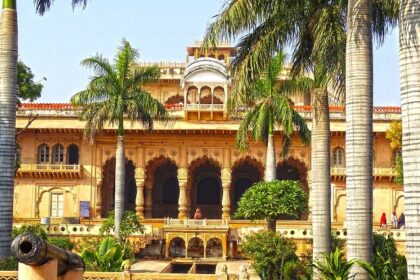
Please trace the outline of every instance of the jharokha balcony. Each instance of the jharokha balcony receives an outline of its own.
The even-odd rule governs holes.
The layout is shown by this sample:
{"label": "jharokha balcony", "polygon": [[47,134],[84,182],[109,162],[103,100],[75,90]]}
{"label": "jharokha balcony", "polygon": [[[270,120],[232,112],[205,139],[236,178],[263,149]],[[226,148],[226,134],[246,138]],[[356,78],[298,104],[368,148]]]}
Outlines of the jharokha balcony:
{"label": "jharokha balcony", "polygon": [[[373,176],[375,180],[387,177],[391,180],[397,176],[397,172],[394,168],[390,167],[374,167],[373,170]],[[331,176],[335,178],[336,179],[340,179],[341,177],[344,181],[346,174],[346,168],[344,167],[332,167],[331,170]]]}
{"label": "jharokha balcony", "polygon": [[20,164],[20,168],[17,170],[16,175],[17,178],[49,178],[66,179],[70,179],[81,178],[82,174],[82,169],[80,164]]}

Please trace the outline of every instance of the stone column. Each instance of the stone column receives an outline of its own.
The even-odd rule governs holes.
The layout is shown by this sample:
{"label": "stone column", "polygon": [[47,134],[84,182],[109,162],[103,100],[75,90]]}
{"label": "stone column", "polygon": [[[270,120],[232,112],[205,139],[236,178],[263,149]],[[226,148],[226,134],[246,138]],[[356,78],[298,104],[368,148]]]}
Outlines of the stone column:
{"label": "stone column", "polygon": [[224,168],[221,172],[221,176],[223,192],[222,197],[222,218],[225,219],[230,219],[230,208],[231,204],[230,199],[230,195],[231,175],[231,170],[228,168]]}
{"label": "stone column", "polygon": [[96,181],[96,193],[97,197],[96,198],[95,213],[97,218],[101,218],[102,210],[102,180],[98,179]]}
{"label": "stone column", "polygon": [[179,184],[179,190],[178,209],[179,213],[178,214],[178,218],[181,219],[185,219],[187,216],[187,194],[188,170],[185,168],[179,168],[178,171],[177,176]]}
{"label": "stone column", "polygon": [[136,213],[139,218],[142,219],[144,218],[144,169],[142,168],[136,168],[135,172],[136,190],[137,188],[135,204],[136,202]]}

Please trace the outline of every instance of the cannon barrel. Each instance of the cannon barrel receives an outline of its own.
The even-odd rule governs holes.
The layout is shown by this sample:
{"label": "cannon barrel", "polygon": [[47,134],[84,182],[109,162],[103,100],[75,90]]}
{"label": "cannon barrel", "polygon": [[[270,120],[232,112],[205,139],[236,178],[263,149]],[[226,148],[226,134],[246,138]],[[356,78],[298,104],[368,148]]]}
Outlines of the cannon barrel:
{"label": "cannon barrel", "polygon": [[84,270],[84,263],[80,256],[66,250],[50,244],[38,236],[30,233],[23,233],[14,239],[11,245],[11,250],[13,255],[17,260],[19,262],[32,266],[37,266],[42,265],[51,260],[57,260],[58,266],[57,274],[60,276],[70,270],[80,268]]}

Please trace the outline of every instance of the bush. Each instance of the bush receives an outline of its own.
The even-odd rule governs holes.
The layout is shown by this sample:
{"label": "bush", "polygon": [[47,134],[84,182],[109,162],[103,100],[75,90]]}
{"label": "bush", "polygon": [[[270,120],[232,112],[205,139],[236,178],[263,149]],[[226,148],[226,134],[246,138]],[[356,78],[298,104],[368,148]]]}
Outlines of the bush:
{"label": "bush", "polygon": [[261,219],[266,219],[271,230],[275,231],[275,221],[282,216],[286,216],[298,219],[300,215],[308,211],[308,195],[303,191],[303,187],[298,181],[286,180],[276,180],[269,182],[258,182],[246,191],[241,198],[238,204],[238,208],[235,214],[236,218],[242,218],[254,220]]}
{"label": "bush", "polygon": [[32,233],[39,236],[40,237],[45,240],[49,240],[48,239],[47,235],[44,229],[39,224],[35,225],[27,224],[28,225],[23,225],[20,227],[14,227],[12,233],[12,237],[13,239],[19,235],[25,233]]}
{"label": "bush", "polygon": [[346,260],[338,248],[334,252],[324,255],[323,259],[318,259],[313,265],[319,273],[322,278],[320,279],[330,280],[334,280],[339,279],[344,280],[353,279],[355,275],[350,275],[351,268],[355,262],[354,260],[350,261],[346,261]]}
{"label": "bush", "polygon": [[[134,211],[126,211],[123,216],[120,226],[120,237],[123,242],[126,242],[128,236],[137,233],[144,233],[144,226],[140,224],[139,218]],[[110,211],[107,218],[103,222],[100,229],[101,234],[109,235],[114,229],[114,217],[115,219],[114,211]]]}
{"label": "bush", "polygon": [[95,250],[84,249],[81,255],[82,259],[83,259],[88,270],[91,270],[103,272],[117,272],[121,271],[125,268],[130,266],[134,258],[131,250],[127,246],[120,243],[112,237],[105,237],[100,244],[96,246]]}
{"label": "bush", "polygon": [[69,238],[63,237],[52,237],[54,238],[49,238],[48,241],[50,244],[66,250],[70,251],[74,248],[74,244],[71,242]]}
{"label": "bush", "polygon": [[7,257],[0,261],[0,271],[16,271],[18,268],[18,264],[17,260],[13,257]]}
{"label": "bush", "polygon": [[[296,250],[296,246],[294,242],[281,236],[280,234],[270,231],[263,231],[247,236],[242,245],[242,250],[252,261],[252,266],[262,279],[309,279],[306,274],[304,265],[301,265],[298,257],[295,252]],[[301,274],[303,278],[295,278],[300,276]],[[285,278],[287,277],[296,277],[294,278]]]}

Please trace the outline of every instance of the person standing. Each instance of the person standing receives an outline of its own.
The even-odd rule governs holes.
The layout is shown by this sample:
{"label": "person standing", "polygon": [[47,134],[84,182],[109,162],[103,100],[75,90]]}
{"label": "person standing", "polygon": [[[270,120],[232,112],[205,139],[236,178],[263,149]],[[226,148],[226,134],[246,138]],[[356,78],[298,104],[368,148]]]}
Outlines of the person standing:
{"label": "person standing", "polygon": [[393,211],[392,214],[391,220],[392,224],[392,228],[396,229],[397,228],[398,228],[397,216],[395,211]]}
{"label": "person standing", "polygon": [[386,215],[383,211],[380,221],[380,224],[381,228],[386,228],[387,226],[387,222]]}
{"label": "person standing", "polygon": [[398,222],[398,228],[400,229],[405,227],[405,217],[404,213],[401,213],[399,218],[398,219],[397,224]]}

